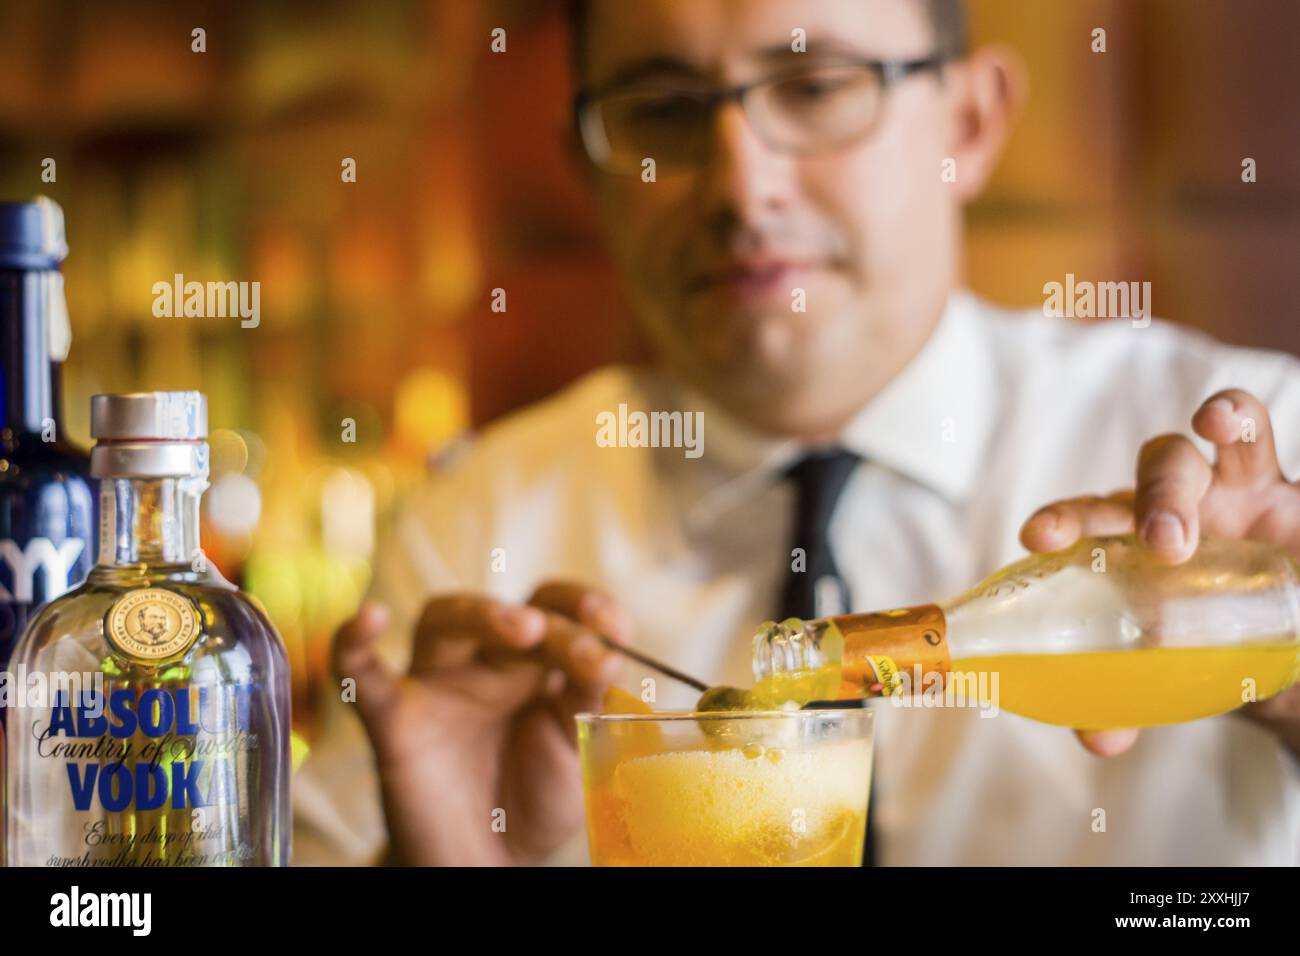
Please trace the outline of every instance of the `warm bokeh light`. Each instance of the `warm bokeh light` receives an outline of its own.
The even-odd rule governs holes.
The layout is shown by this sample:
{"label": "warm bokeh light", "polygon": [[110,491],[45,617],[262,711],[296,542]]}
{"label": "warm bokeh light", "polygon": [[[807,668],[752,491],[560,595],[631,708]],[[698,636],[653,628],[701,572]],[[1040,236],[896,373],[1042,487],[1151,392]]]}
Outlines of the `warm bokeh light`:
{"label": "warm bokeh light", "polygon": [[394,404],[394,434],[399,447],[435,451],[458,436],[467,427],[469,419],[467,401],[463,388],[447,375],[435,370],[421,370],[410,375],[397,386]]}

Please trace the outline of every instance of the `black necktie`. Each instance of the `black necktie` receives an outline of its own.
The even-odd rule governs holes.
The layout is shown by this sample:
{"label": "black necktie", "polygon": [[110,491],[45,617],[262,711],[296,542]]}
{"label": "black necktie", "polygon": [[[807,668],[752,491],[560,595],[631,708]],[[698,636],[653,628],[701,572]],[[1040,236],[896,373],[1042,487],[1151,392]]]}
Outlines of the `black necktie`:
{"label": "black necktie", "polygon": [[[787,471],[785,477],[792,482],[795,492],[795,511],[789,558],[791,569],[782,591],[780,618],[793,617],[804,619],[846,613],[852,609],[851,594],[835,563],[829,540],[831,520],[843,488],[860,461],[859,457],[843,449],[828,449],[811,453],[795,462]],[[873,816],[874,799],[868,805],[864,866],[877,866]],[[802,549],[803,561],[801,571],[798,552],[794,549]]]}
{"label": "black necktie", "polygon": [[[791,570],[783,589],[780,609],[781,617],[811,618],[846,613],[851,605],[849,591],[835,564],[829,543],[830,522],[841,492],[859,461],[857,456],[841,449],[830,449],[811,453],[795,462],[786,472],[786,478],[793,483],[795,491],[795,508],[790,553]],[[801,565],[796,548],[801,550],[803,559]]]}

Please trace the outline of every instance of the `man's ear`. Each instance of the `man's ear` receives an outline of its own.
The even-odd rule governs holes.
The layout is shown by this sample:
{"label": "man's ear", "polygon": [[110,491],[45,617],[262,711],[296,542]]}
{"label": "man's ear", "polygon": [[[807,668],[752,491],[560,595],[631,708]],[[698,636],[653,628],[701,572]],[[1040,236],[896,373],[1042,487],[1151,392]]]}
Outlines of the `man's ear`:
{"label": "man's ear", "polygon": [[1014,51],[1001,47],[983,47],[948,67],[953,99],[953,129],[950,153],[956,160],[957,175],[955,185],[961,202],[967,202],[981,193],[993,172],[1017,120],[1028,90],[1027,74],[1022,61]]}

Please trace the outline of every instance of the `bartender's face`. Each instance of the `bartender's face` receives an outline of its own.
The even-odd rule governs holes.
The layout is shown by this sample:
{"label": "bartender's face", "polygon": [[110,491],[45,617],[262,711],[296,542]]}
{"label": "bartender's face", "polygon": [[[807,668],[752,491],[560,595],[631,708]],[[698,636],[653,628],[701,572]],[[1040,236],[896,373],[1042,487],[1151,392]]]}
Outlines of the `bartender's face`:
{"label": "bartender's face", "polygon": [[[647,183],[640,174],[595,173],[595,188],[612,251],[642,321],[661,357],[716,401],[762,429],[810,435],[830,434],[909,362],[931,332],[955,275],[960,196],[941,176],[956,125],[951,84],[931,72],[914,75],[889,89],[874,129],[812,155],[775,149],[734,100],[713,113],[694,162],[675,162],[667,149],[656,159],[655,180]],[[725,88],[817,65],[841,64],[850,59],[910,59],[931,55],[935,36],[919,0],[593,0],[585,49],[585,86],[659,90]],[[821,96],[815,85],[796,89],[795,113]],[[794,29],[805,32],[807,52],[791,51]]]}

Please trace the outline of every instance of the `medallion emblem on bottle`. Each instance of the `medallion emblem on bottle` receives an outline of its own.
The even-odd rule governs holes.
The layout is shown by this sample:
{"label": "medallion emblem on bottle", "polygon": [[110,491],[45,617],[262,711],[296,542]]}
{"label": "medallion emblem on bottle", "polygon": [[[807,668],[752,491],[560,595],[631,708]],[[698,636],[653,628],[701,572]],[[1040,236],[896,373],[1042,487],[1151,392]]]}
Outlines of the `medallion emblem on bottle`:
{"label": "medallion emblem on bottle", "polygon": [[146,588],[129,592],[113,604],[105,617],[105,633],[112,647],[121,655],[143,663],[161,664],[183,657],[202,634],[202,618],[194,603],[182,595],[163,588]]}

